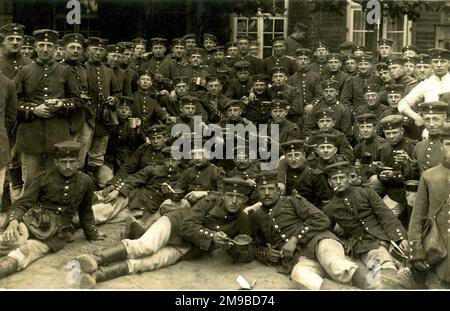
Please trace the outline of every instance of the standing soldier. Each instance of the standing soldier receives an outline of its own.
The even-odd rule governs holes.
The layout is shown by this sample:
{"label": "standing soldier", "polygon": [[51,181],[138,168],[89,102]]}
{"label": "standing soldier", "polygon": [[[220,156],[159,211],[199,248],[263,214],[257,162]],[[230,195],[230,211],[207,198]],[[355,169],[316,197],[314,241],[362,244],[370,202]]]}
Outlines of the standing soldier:
{"label": "standing soldier", "polygon": [[123,55],[124,49],[122,46],[117,44],[118,45],[108,45],[106,48],[106,60],[107,58],[106,65],[107,67],[113,70],[115,77],[119,87],[121,93],[123,92],[125,79],[125,72],[120,66]]}
{"label": "standing soldier", "polygon": [[247,61],[237,61],[234,65],[235,72],[236,77],[230,82],[226,91],[225,92],[225,96],[231,99],[235,99],[244,100],[248,98],[253,85],[252,79],[250,75],[250,68],[251,64]]}
{"label": "standing soldier", "polygon": [[378,53],[379,57],[378,62],[380,62],[387,63],[388,61],[392,56],[392,49],[393,41],[389,39],[382,39],[378,41]]}
{"label": "standing soldier", "polygon": [[132,40],[132,44],[134,45],[133,50],[133,57],[132,55],[131,61],[128,67],[129,69],[133,69],[134,71],[138,71],[141,67],[145,60],[144,57],[145,52],[146,54],[146,46],[147,42],[145,39],[141,38],[136,38]]}
{"label": "standing soldier", "polygon": [[203,46],[206,53],[205,52],[204,63],[205,65],[210,66],[213,61],[213,57],[212,52],[213,54],[213,49],[217,46],[218,40],[213,34],[205,33],[203,36]]}
{"label": "standing soldier", "polygon": [[31,63],[31,59],[27,57],[22,56],[21,51],[22,46],[24,41],[24,26],[20,24],[12,23],[13,24],[8,24],[0,28],[0,33],[4,36],[2,56],[1,54],[0,59],[0,72],[10,79],[13,79],[17,73],[22,67]]}
{"label": "standing soldier", "polygon": [[364,86],[371,84],[380,84],[379,78],[372,71],[372,62],[371,64],[372,57],[368,55],[364,55],[358,58],[358,75],[349,78],[344,85],[340,98],[341,103],[347,106],[351,110],[352,116],[356,109],[364,104],[364,100],[363,91]]}
{"label": "standing soldier", "polygon": [[238,51],[237,43],[235,42],[228,42],[225,47],[226,49],[226,53],[227,65],[232,68],[233,68],[235,62],[237,61]]}
{"label": "standing soldier", "polygon": [[229,100],[226,96],[222,94],[222,89],[223,87],[221,79],[214,75],[207,77],[207,93],[203,94],[199,98],[203,107],[207,114],[207,121],[210,123],[216,123],[220,121],[222,114],[225,110],[224,106]]}
{"label": "standing soldier", "polygon": [[208,71],[210,75],[215,75],[226,74],[227,76],[231,76],[232,74],[233,69],[227,65],[227,60],[226,62],[224,47],[222,46],[215,46],[215,47],[211,49],[211,53],[212,57],[211,61],[209,62]]}
{"label": "standing soldier", "polygon": [[329,53],[329,47],[327,43],[322,41],[319,41],[313,44],[313,52],[315,60],[314,61],[309,67],[308,69],[317,73],[321,75],[327,72],[328,69],[326,65],[327,63],[327,56]]}
{"label": "standing soldier", "polygon": [[80,91],[75,76],[66,66],[54,61],[55,46],[58,35],[56,31],[45,29],[33,32],[36,42],[37,58],[35,62],[20,69],[15,78],[18,96],[18,124],[16,148],[20,155],[22,167],[22,175],[24,182],[24,189],[30,185],[33,178],[46,168],[52,167],[54,144],[71,138],[70,131],[70,116],[80,104]]}
{"label": "standing soldier", "polygon": [[84,137],[80,138],[84,141],[91,141],[88,153],[88,170],[96,181],[98,177],[98,171],[104,162],[104,156],[107,148],[110,126],[117,124],[117,118],[115,115],[115,104],[120,91],[119,86],[116,80],[113,70],[105,66],[102,62],[105,56],[106,49],[105,40],[97,37],[90,37],[88,40],[88,47],[89,59],[86,64],[88,77],[88,96],[92,98],[91,110],[86,117],[89,126],[83,134]]}
{"label": "standing soldier", "polygon": [[264,67],[262,61],[258,58],[250,54],[250,39],[248,36],[244,35],[238,35],[237,40],[238,54],[235,62],[242,61],[246,61],[250,63],[249,70],[249,71],[251,75],[264,73]]}
{"label": "standing soldier", "polygon": [[186,58],[185,48],[184,44],[184,40],[180,38],[173,38],[171,44],[171,51],[170,58],[174,67],[173,77],[171,78],[177,77],[179,76],[182,69],[184,67],[188,65],[188,62]]}
{"label": "standing soldier", "polygon": [[267,75],[271,75],[273,68],[277,67],[281,67],[285,68],[288,76],[290,76],[294,74],[296,70],[295,62],[290,58],[286,56],[286,48],[285,41],[284,37],[277,37],[272,40],[272,48],[274,55],[267,58],[263,60],[264,69]]}
{"label": "standing soldier", "polygon": [[34,56],[35,51],[34,46],[35,41],[33,37],[25,35],[24,37],[24,41],[22,46],[21,51],[22,56],[27,58],[32,59]]}
{"label": "standing soldier", "polygon": [[[270,125],[275,124],[279,125],[279,141],[277,142],[272,141],[272,145],[274,143],[278,144],[278,146],[272,146],[272,148],[279,148],[279,145],[287,141],[301,138],[301,133],[299,129],[297,124],[290,121],[287,118],[289,107],[287,101],[280,99],[275,99],[271,101],[271,114]],[[269,130],[268,133],[272,133]]]}
{"label": "standing soldier", "polygon": [[133,55],[133,52],[134,46],[132,42],[130,42],[123,41],[118,43],[124,50],[122,54],[121,64],[120,65],[122,69],[126,71],[127,70],[130,63]]}
{"label": "standing soldier", "polygon": [[310,71],[308,68],[311,62],[311,49],[299,49],[296,51],[296,55],[295,62],[297,67],[297,71],[293,75],[289,77],[287,83],[292,86],[296,87],[299,92],[302,96],[303,104],[302,102],[303,107],[307,107],[316,97],[320,96],[322,92],[320,84],[321,79],[319,74],[314,71]]}
{"label": "standing soldier", "polygon": [[426,170],[437,165],[442,161],[443,153],[440,141],[440,135],[445,122],[447,118],[448,105],[443,102],[438,101],[434,102],[422,103],[419,107],[420,111],[425,123],[425,127],[429,132],[428,138],[417,143],[413,150],[413,154],[412,158],[416,160],[419,168],[419,173],[421,174]]}
{"label": "standing soldier", "polygon": [[[450,212],[450,206],[449,202],[450,188],[448,177],[450,173],[450,124],[447,123],[444,127],[440,137],[443,151],[443,159],[438,165],[423,172],[412,213],[408,234],[410,243],[410,260],[413,266],[416,270],[426,272],[427,276],[427,284],[430,289],[446,289],[450,288],[448,245],[448,238],[449,226],[448,219]],[[438,255],[432,251],[436,249],[436,243],[445,243],[444,252]],[[432,232],[436,230],[440,240],[436,240],[436,236]],[[429,218],[434,218],[434,225],[430,222]],[[425,226],[436,226],[436,228],[430,228]]]}
{"label": "standing soldier", "polygon": [[386,106],[382,105],[380,101],[379,94],[380,86],[377,84],[370,84],[364,86],[364,97],[365,103],[361,106],[355,111],[355,117],[361,114],[369,113],[377,115],[379,119],[381,115],[386,108]]}
{"label": "standing soldier", "polygon": [[327,55],[327,63],[326,61],[327,70],[323,72],[320,76],[322,81],[325,80],[334,80],[338,82],[338,90],[341,95],[344,84],[348,80],[348,75],[341,70],[343,60],[341,54],[335,53],[331,53]]}
{"label": "standing soldier", "polygon": [[166,48],[167,40],[163,38],[152,38],[151,40],[153,57],[149,60],[144,63],[142,67],[152,72],[156,81],[160,82],[164,78],[173,79],[176,73],[174,64],[171,62],[170,58],[165,57]]}
{"label": "standing soldier", "polygon": [[309,28],[309,27],[304,24],[300,22],[296,22],[292,30],[291,34],[287,37],[285,41],[286,47],[286,55],[290,56],[294,56],[298,48],[306,48],[306,44],[305,40],[307,32]]}
{"label": "standing soldier", "polygon": [[197,47],[197,41],[196,43],[197,36],[194,34],[187,34],[181,39],[183,39],[186,52],[186,53],[190,53],[190,52],[192,49]]}
{"label": "standing soldier", "polygon": [[343,58],[343,62],[344,72],[348,74],[350,76],[354,76],[358,74],[357,67],[356,57],[352,55],[348,55]]}
{"label": "standing soldier", "polygon": [[86,115],[90,109],[88,101],[89,100],[88,93],[87,70],[85,65],[81,63],[81,60],[85,43],[85,38],[80,33],[74,33],[72,34],[66,34],[63,38],[63,43],[65,47],[65,52],[66,56],[64,62],[62,62],[74,75],[77,81],[81,96],[81,105],[75,113],[71,123],[71,133],[75,136],[77,141],[81,143],[80,156],[80,167],[84,168],[86,158],[90,145],[90,138],[83,134],[90,129],[87,128]]}
{"label": "standing soldier", "polygon": [[418,82],[419,82],[423,81],[427,79],[433,74],[430,57],[426,54],[419,54],[416,60],[416,75]]}
{"label": "standing soldier", "polygon": [[414,78],[406,74],[404,66],[406,61],[400,58],[395,58],[397,59],[391,59],[387,62],[391,78],[392,78],[394,84],[400,84],[404,86],[404,92],[403,96],[406,96],[417,84],[417,80]]}
{"label": "standing soldier", "polygon": [[206,78],[208,75],[207,66],[203,65],[205,52],[202,48],[195,48],[189,51],[188,57],[189,65],[183,68],[179,73],[183,76],[187,76],[189,79],[189,88],[191,92],[203,91],[206,87]]}

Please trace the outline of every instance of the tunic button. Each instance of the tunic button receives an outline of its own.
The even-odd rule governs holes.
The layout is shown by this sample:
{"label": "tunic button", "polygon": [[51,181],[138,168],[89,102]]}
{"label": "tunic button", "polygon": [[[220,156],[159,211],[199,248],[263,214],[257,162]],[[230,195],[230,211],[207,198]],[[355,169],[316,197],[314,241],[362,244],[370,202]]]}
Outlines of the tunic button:
{"label": "tunic button", "polygon": [[428,151],[431,151],[431,148],[427,148]]}
{"label": "tunic button", "polygon": [[64,189],[69,189],[69,186],[65,186]]}
{"label": "tunic button", "polygon": [[220,226],[216,226],[217,229],[220,229]]}
{"label": "tunic button", "polygon": [[368,227],[365,228],[368,232],[369,228]]}
{"label": "tunic button", "polygon": [[428,154],[425,156],[430,157],[430,155]]}
{"label": "tunic button", "polygon": [[278,225],[274,225],[275,228],[278,228]]}
{"label": "tunic button", "polygon": [[64,196],[67,196],[69,194],[65,193],[64,192]]}

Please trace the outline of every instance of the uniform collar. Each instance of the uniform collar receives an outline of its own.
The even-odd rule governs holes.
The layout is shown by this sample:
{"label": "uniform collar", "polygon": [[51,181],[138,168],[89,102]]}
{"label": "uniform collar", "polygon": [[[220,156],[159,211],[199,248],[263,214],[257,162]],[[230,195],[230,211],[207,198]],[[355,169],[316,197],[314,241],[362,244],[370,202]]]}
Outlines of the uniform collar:
{"label": "uniform collar", "polygon": [[346,191],[340,192],[334,192],[334,195],[339,198],[342,198],[347,196],[351,193],[352,187],[353,186],[348,186],[350,187],[345,190]]}
{"label": "uniform collar", "polygon": [[39,59],[37,57],[35,61],[38,65],[43,66],[49,66],[49,67],[55,64],[57,62],[54,59],[46,63],[45,63]]}

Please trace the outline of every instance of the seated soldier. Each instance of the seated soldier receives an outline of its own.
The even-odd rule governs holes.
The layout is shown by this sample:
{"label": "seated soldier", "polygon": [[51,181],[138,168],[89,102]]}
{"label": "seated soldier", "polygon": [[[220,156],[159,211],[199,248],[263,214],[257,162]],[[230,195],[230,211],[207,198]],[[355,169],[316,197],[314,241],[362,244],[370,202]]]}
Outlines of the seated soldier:
{"label": "seated soldier", "polygon": [[101,188],[103,188],[109,180],[113,178],[114,175],[129,157],[137,150],[139,146],[145,143],[145,138],[141,128],[141,120],[135,120],[128,121],[132,114],[131,106],[133,105],[133,97],[122,96],[117,106],[117,115],[119,124],[115,126],[112,126],[109,136],[108,144],[105,156],[105,162],[99,170],[99,176],[98,181]]}
{"label": "seated soldier", "polygon": [[278,186],[288,195],[300,195],[304,197],[315,206],[321,208],[325,202],[329,200],[331,196],[331,192],[324,176],[321,171],[312,168],[306,164],[306,161],[304,147],[304,142],[301,140],[293,140],[281,144],[285,156],[285,160],[281,160],[278,167]]}
{"label": "seated soldier", "polygon": [[287,83],[288,75],[285,67],[274,67],[271,73],[272,81],[272,85],[269,89],[269,93],[272,100],[277,99],[281,99],[287,101],[289,107],[287,117],[288,120],[301,126],[302,126],[303,122],[304,111],[302,94],[294,87]]}
{"label": "seated soldier", "polygon": [[223,191],[223,180],[225,173],[223,169],[211,163],[209,159],[211,154],[210,152],[202,147],[198,148],[193,147],[190,154],[192,165],[186,169],[184,171],[175,185],[176,189],[184,190],[186,194],[186,199],[193,205],[208,194],[209,191]]}
{"label": "seated soldier", "polygon": [[224,106],[230,99],[222,94],[223,84],[221,78],[218,76],[207,76],[207,92],[201,95],[200,100],[202,106],[207,114],[207,119],[204,120],[210,123],[215,123],[220,121],[221,116],[224,111]]}
{"label": "seated soldier", "polygon": [[382,113],[386,107],[382,105],[379,99],[379,94],[380,86],[377,84],[369,84],[364,87],[364,92],[363,96],[364,98],[364,102],[361,106],[356,109],[355,113],[355,117],[362,114],[368,113],[375,114],[378,118]]}
{"label": "seated soldier", "polygon": [[56,252],[63,249],[74,230],[72,219],[78,211],[81,226],[88,241],[105,239],[104,234],[96,230],[94,217],[91,207],[94,186],[92,180],[85,174],[78,171],[80,147],[79,142],[65,141],[55,145],[55,162],[56,169],[45,172],[35,178],[19,199],[13,202],[10,208],[4,225],[6,229],[0,237],[0,246],[2,258],[0,260],[0,278],[5,277],[26,268],[29,264],[51,252]]}
{"label": "seated soldier", "polygon": [[179,103],[180,99],[184,96],[188,96],[190,91],[189,86],[189,78],[186,76],[176,76],[173,80],[174,89],[170,93],[168,97],[166,106],[167,110],[170,115],[178,117],[179,115],[179,108],[180,110]]}
{"label": "seated soldier", "polygon": [[322,90],[322,97],[313,103],[312,111],[305,117],[305,131],[310,132],[317,129],[317,125],[313,116],[314,116],[317,111],[326,108],[333,110],[335,113],[335,121],[334,128],[342,133],[346,136],[348,140],[352,139],[352,133],[351,114],[349,108],[344,105],[338,101],[338,86],[337,81],[333,80],[326,80],[321,82]]}
{"label": "seated soldier", "polygon": [[417,161],[419,172],[420,173],[439,164],[443,158],[442,148],[440,142],[440,134],[447,118],[448,104],[438,101],[434,102],[430,102],[419,104],[419,109],[425,123],[425,127],[428,132],[428,138],[417,143],[413,150],[412,158]]}
{"label": "seated soldier", "polygon": [[238,61],[234,64],[235,74],[235,78],[230,82],[226,91],[225,92],[225,96],[231,99],[245,100],[248,99],[249,94],[253,85],[253,82],[251,78],[249,69],[251,64],[247,61],[243,60],[242,61]]}
{"label": "seated soldier", "polygon": [[[279,132],[279,141],[275,143],[280,144],[290,140],[297,139],[301,138],[301,134],[298,125],[288,120],[287,116],[289,108],[288,103],[284,100],[279,99],[271,100],[271,120],[269,120],[269,127],[273,124],[277,124]],[[272,133],[269,130],[268,133]]]}
{"label": "seated soldier", "polygon": [[315,114],[310,116],[315,118],[318,130],[314,130],[309,133],[305,140],[306,145],[314,145],[315,138],[320,134],[331,134],[336,136],[338,151],[347,161],[353,162],[354,158],[352,148],[349,143],[345,135],[341,132],[335,129],[336,119],[336,114],[334,110],[326,108],[317,110]]}
{"label": "seated soldier", "polygon": [[376,287],[391,289],[409,287],[410,280],[405,278],[399,271],[388,250],[391,242],[400,243],[400,248],[406,251],[408,247],[407,232],[397,218],[373,189],[367,187],[363,188],[350,186],[350,178],[351,168],[349,162],[339,162],[326,167],[330,185],[334,188],[334,195],[332,199],[323,209],[332,222],[336,222],[343,231],[342,238],[346,240],[346,254],[355,260],[361,260],[363,264],[371,270],[373,274],[372,281]]}
{"label": "seated soldier", "polygon": [[318,209],[304,198],[298,195],[292,196],[281,196],[281,190],[277,185],[277,171],[264,171],[257,175],[257,188],[262,207],[251,215],[256,251],[256,258],[264,264],[278,266],[279,272],[290,273],[293,280],[304,288],[315,290],[324,289],[355,289],[350,284],[363,288],[368,288],[367,279],[368,270],[364,267],[358,268],[357,264],[346,258],[343,246],[337,237],[329,231],[330,222],[324,213]]}
{"label": "seated soldier", "polygon": [[243,102],[240,100],[230,100],[225,103],[225,104],[223,108],[223,112],[224,112],[221,119],[219,123],[220,126],[224,127],[228,124],[236,125],[237,124],[241,124],[245,126],[251,124],[251,121],[247,120],[246,118],[242,117],[244,106]]}
{"label": "seated soldier", "polygon": [[325,167],[331,164],[341,161],[346,160],[338,152],[337,139],[336,135],[330,134],[319,134],[315,139],[314,149],[314,153],[310,155],[307,159],[307,164],[312,168],[319,170],[324,173]]}
{"label": "seated soldier", "polygon": [[108,181],[108,185],[101,193],[100,197],[104,197],[116,187],[120,185],[127,176],[135,173],[149,165],[157,165],[162,163],[165,156],[161,151],[165,145],[167,134],[167,128],[163,125],[153,125],[144,131],[149,139],[149,143],[141,146],[125,160],[124,164],[119,169],[112,179]]}
{"label": "seated soldier", "polygon": [[161,164],[153,165],[149,165],[135,173],[127,176],[121,183],[116,185],[114,189],[106,195],[102,201],[93,206],[94,217],[97,224],[103,223],[111,220],[127,207],[132,211],[141,215],[145,224],[148,219],[157,212],[160,206],[166,198],[167,188],[162,186],[167,183],[173,186],[177,182],[181,175],[181,171],[178,167],[179,161],[175,160],[171,155],[171,147],[164,147],[161,151],[165,156]]}
{"label": "seated soldier", "polygon": [[410,213],[406,208],[405,186],[403,181],[417,178],[417,163],[411,159],[416,142],[404,136],[403,121],[403,117],[399,115],[392,115],[384,118],[380,121],[380,125],[383,129],[386,142],[379,146],[375,159],[381,162],[383,167],[380,173],[371,177],[369,181],[371,185],[384,200],[387,205],[392,209],[393,213],[403,221],[403,223],[408,224]]}
{"label": "seated soldier", "polygon": [[115,246],[90,254],[84,254],[77,257],[82,271],[80,288],[94,288],[97,283],[130,274],[155,270],[175,263],[180,260],[195,257],[214,250],[220,247],[227,250],[234,260],[240,262],[248,262],[254,259],[254,252],[251,245],[235,247],[229,245],[236,236],[244,234],[249,236],[252,232],[251,225],[248,215],[242,212],[246,202],[251,187],[243,180],[236,178],[224,179],[224,188],[222,193],[212,192],[190,209],[181,209],[169,212],[157,220],[140,238],[135,240],[125,239]]}

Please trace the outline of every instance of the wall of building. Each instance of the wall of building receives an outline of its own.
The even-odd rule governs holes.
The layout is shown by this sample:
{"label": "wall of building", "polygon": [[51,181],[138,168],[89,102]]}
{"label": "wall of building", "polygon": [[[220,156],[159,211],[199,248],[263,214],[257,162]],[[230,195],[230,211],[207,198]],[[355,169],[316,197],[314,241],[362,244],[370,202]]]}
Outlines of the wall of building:
{"label": "wall of building", "polygon": [[440,13],[430,12],[422,12],[419,20],[413,22],[413,26],[412,33],[413,31],[412,40],[413,44],[424,51],[426,51],[431,48],[435,48],[435,25],[440,23]]}

